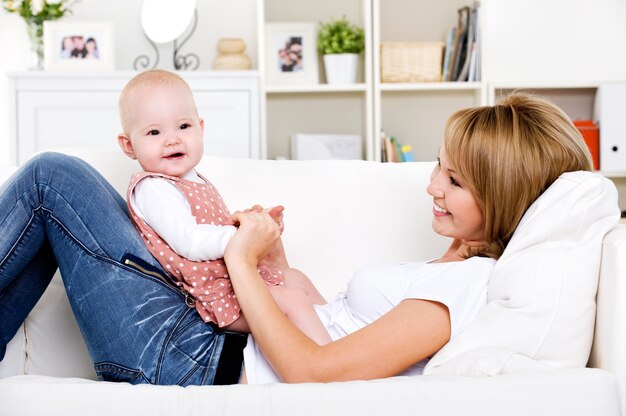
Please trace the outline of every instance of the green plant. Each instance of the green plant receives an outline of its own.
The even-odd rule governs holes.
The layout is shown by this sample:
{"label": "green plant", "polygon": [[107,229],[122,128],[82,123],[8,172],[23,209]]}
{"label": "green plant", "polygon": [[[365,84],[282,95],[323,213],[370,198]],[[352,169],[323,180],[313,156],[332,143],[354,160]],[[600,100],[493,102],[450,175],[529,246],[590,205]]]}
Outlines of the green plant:
{"label": "green plant", "polygon": [[325,23],[320,23],[317,46],[319,51],[323,54],[359,53],[365,49],[365,37],[363,29],[350,23],[344,16],[342,19],[332,21]]}

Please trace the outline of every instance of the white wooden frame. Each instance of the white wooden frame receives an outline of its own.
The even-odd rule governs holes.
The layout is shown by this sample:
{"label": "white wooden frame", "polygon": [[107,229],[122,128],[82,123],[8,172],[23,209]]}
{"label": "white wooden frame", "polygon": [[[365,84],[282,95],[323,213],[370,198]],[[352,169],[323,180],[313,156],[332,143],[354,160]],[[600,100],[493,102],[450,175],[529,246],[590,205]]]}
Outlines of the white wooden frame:
{"label": "white wooden frame", "polygon": [[[316,34],[316,23],[310,22],[303,23],[266,23],[265,43],[267,84],[293,84],[310,85],[319,83],[317,43]],[[294,40],[301,43],[301,65],[296,65],[284,62],[280,54],[292,44]]]}
{"label": "white wooden frame", "polygon": [[[54,70],[58,69],[65,70],[113,70],[115,66],[114,60],[115,56],[114,47],[113,24],[109,22],[74,22],[48,21],[44,24],[44,67],[48,70]],[[96,55],[84,55],[74,46],[66,46],[65,41],[71,43],[74,37],[80,37],[86,48],[88,43],[96,46]],[[88,49],[80,49],[86,52]]]}

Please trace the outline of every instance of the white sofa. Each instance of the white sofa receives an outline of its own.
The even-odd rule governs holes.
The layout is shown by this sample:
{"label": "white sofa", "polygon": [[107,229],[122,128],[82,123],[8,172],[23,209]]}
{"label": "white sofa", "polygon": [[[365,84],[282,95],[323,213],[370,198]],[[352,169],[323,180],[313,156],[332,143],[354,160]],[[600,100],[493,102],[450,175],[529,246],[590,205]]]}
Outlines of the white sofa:
{"label": "white sofa", "polygon": [[[133,385],[97,381],[58,276],[9,345],[5,359],[0,364],[0,415],[126,415],[217,414],[316,415],[328,414],[473,415],[619,415],[626,406],[621,390],[626,387],[626,285],[624,281],[626,262],[626,226],[616,223],[604,237],[597,302],[596,327],[588,365],[576,367],[541,365],[535,370],[517,368],[492,376],[470,376],[440,371],[436,375],[324,384],[318,384],[193,387]],[[231,210],[247,207],[256,202],[265,205],[282,204],[286,206],[284,240],[291,263],[306,272],[328,299],[343,288],[353,272],[362,267],[386,261],[427,260],[442,253],[448,241],[433,233],[430,227],[432,201],[425,191],[433,163],[382,164],[358,161],[315,161],[309,162],[230,160],[206,158],[199,168],[220,190]],[[115,151],[72,151],[91,163],[107,177],[123,193],[131,173],[139,166]],[[12,169],[4,169],[1,173],[6,176]]]}

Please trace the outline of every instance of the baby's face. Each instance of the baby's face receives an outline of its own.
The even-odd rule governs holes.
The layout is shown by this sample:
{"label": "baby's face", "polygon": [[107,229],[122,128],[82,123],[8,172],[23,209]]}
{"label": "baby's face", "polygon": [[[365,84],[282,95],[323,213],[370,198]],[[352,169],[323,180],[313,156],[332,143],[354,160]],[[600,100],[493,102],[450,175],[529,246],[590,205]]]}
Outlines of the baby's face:
{"label": "baby's face", "polygon": [[194,168],[199,162],[203,154],[203,120],[198,117],[196,105],[190,92],[185,88],[179,85],[140,87],[133,95],[130,107],[128,134],[134,155],[144,170],[179,177],[183,176]]}

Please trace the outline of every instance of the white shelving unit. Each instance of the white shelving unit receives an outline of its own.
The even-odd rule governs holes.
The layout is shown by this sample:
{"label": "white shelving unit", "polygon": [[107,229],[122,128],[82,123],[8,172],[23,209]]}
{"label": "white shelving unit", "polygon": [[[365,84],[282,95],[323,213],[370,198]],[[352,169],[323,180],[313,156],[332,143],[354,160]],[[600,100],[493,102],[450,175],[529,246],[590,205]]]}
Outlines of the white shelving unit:
{"label": "white shelving unit", "polygon": [[422,42],[444,41],[450,27],[457,22],[457,9],[472,4],[466,0],[447,0],[425,3],[406,0],[372,0],[373,31],[374,113],[373,119],[375,135],[374,146],[374,160],[381,160],[381,144],[379,131],[383,130],[390,136],[394,136],[403,144],[412,145],[415,160],[434,160],[443,136],[443,131],[447,117],[453,112],[464,107],[486,104],[487,100],[485,82],[435,82],[413,83],[381,83],[381,69],[380,44],[387,41]]}
{"label": "white shelving unit", "polygon": [[[515,90],[528,90],[547,96],[575,119],[591,119],[596,91],[601,82],[625,81],[626,59],[607,52],[620,45],[617,34],[626,34],[626,29],[619,25],[610,28],[607,20],[588,21],[584,27],[572,25],[559,17],[566,9],[568,17],[577,21],[588,16],[585,11],[571,8],[566,0],[554,0],[548,3],[538,0],[516,3],[493,0],[481,0],[480,29],[482,66],[479,82],[380,83],[380,44],[387,41],[444,42],[450,27],[457,23],[457,9],[472,5],[473,0],[416,1],[412,0],[321,0],[314,2],[295,2],[288,0],[256,0],[258,25],[258,59],[261,84],[261,138],[262,158],[289,157],[290,136],[296,133],[322,133],[359,134],[363,139],[364,159],[381,160],[380,130],[396,137],[401,143],[412,145],[416,160],[432,160],[441,142],[445,123],[451,113],[464,107],[492,104],[501,96]],[[343,16],[363,27],[366,35],[366,49],[361,58],[361,76],[358,84],[338,87],[325,84],[323,66],[319,64],[320,83],[316,85],[266,85],[265,80],[265,26],[272,22],[319,22]],[[607,14],[613,0],[599,0],[592,8],[596,14]],[[555,47],[570,38],[579,40],[579,44]],[[613,178],[626,177],[626,173],[606,173]],[[595,63],[578,61],[588,56],[594,57]],[[529,37],[543,41],[529,43]]]}
{"label": "white shelving unit", "polygon": [[[263,157],[271,159],[290,156],[290,137],[297,133],[356,134],[362,137],[364,153],[362,158],[373,159],[372,93],[373,89],[371,69],[371,0],[320,0],[313,2],[295,2],[288,0],[257,0],[258,26],[258,59],[261,76],[261,108]],[[318,63],[319,84],[309,85],[270,85],[266,83],[267,73],[265,27],[266,23],[293,22],[317,22],[340,18],[344,16],[350,21],[364,28],[366,36],[366,48],[360,58],[359,83],[352,85],[343,85],[337,86],[326,84],[321,57]]]}

